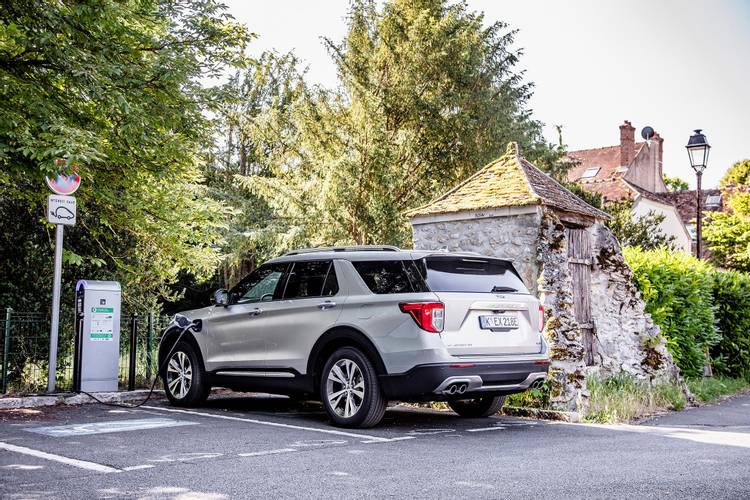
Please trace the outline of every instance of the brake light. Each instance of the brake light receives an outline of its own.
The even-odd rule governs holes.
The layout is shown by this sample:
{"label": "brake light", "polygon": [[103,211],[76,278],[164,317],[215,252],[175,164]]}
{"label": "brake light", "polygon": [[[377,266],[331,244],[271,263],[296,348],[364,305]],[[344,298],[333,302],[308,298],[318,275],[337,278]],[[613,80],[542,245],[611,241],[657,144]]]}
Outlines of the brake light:
{"label": "brake light", "polygon": [[539,332],[543,332],[545,324],[545,312],[544,307],[541,303],[539,306],[539,325],[538,323]]}
{"label": "brake light", "polygon": [[435,333],[439,333],[443,331],[445,318],[444,309],[444,304],[440,302],[419,302],[415,303],[400,303],[399,307],[402,312],[409,314],[420,328],[428,332]]}

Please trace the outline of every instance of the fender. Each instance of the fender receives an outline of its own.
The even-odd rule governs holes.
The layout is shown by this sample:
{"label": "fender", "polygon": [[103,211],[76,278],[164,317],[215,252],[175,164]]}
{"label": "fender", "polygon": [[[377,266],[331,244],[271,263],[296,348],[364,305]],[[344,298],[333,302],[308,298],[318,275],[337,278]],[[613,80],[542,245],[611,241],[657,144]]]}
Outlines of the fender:
{"label": "fender", "polygon": [[328,356],[334,351],[340,347],[347,346],[352,346],[361,349],[364,353],[372,362],[378,375],[386,375],[387,371],[380,355],[372,341],[362,332],[351,327],[334,327],[326,332],[317,340],[312,349],[308,358],[307,369],[307,374],[312,376],[316,383],[319,376],[319,373]]}

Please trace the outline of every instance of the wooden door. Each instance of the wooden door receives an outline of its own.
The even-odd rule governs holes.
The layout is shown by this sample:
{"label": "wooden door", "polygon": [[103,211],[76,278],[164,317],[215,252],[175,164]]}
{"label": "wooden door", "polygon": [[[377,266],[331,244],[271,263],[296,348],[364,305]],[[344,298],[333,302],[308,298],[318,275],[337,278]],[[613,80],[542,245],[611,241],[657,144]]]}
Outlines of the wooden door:
{"label": "wooden door", "polygon": [[581,328],[582,340],[585,351],[585,362],[587,366],[595,365],[596,347],[594,340],[594,327],[591,312],[591,275],[590,270],[592,262],[591,248],[589,236],[585,229],[575,228],[568,228],[568,254],[569,268],[572,279],[575,318]]}

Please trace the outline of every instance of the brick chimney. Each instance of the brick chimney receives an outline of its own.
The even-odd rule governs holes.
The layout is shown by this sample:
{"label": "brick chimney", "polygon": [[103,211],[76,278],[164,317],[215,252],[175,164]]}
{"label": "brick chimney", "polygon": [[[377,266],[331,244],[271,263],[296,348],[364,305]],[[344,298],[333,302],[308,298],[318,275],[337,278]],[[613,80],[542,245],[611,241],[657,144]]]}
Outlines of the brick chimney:
{"label": "brick chimney", "polygon": [[659,172],[661,175],[663,164],[663,143],[664,139],[660,136],[658,132],[655,132],[654,135],[653,140],[658,143],[658,156],[657,161],[658,161],[657,165],[658,165]]}
{"label": "brick chimney", "polygon": [[634,157],[635,141],[635,134],[634,136],[635,129],[629,121],[625,120],[623,125],[619,126],[620,132],[620,166],[628,166]]}

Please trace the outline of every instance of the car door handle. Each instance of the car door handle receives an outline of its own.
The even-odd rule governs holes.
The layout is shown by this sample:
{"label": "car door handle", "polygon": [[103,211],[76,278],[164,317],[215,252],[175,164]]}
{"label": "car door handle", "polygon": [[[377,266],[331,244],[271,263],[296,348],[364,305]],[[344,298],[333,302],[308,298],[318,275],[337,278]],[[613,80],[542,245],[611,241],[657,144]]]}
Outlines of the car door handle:
{"label": "car door handle", "polygon": [[322,310],[325,310],[336,307],[336,303],[332,301],[328,301],[318,304],[318,308]]}
{"label": "car door handle", "polygon": [[259,308],[255,308],[247,314],[254,317],[262,314],[263,310]]}

